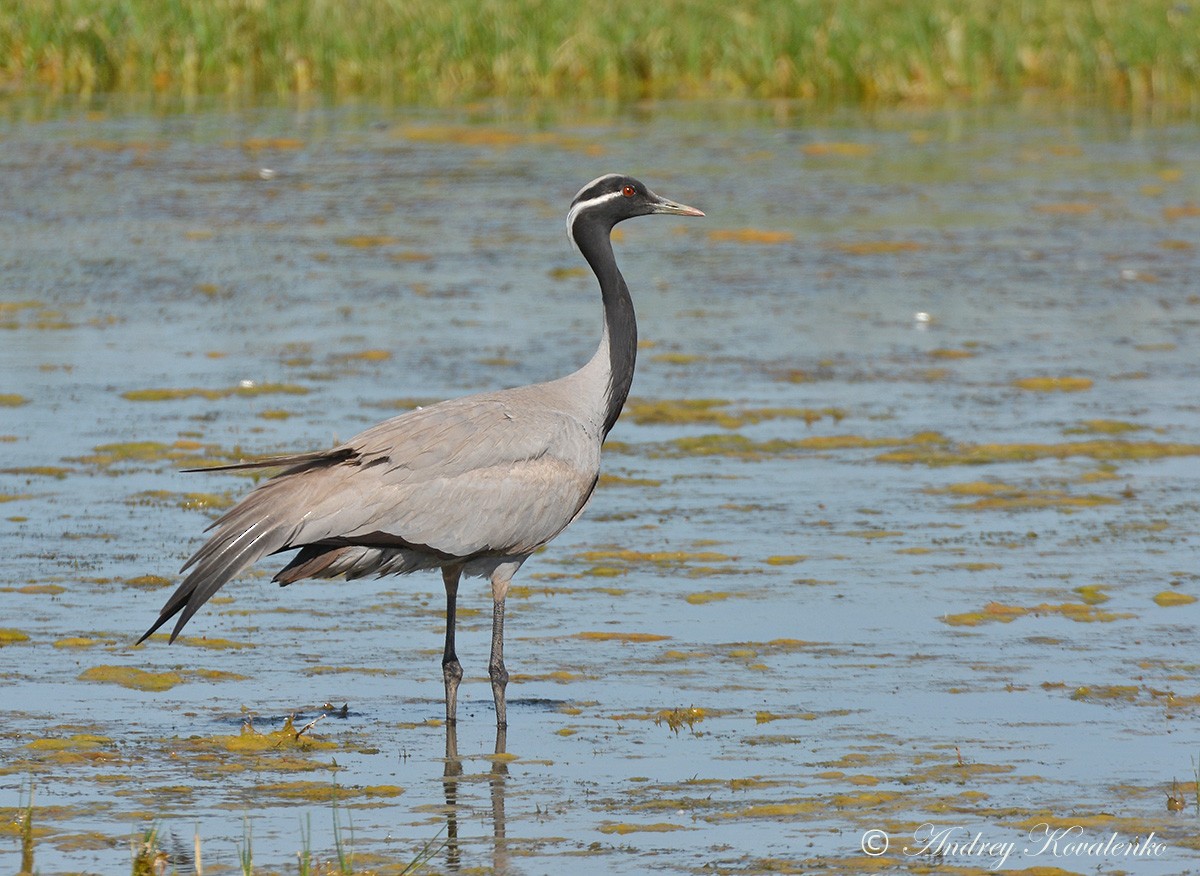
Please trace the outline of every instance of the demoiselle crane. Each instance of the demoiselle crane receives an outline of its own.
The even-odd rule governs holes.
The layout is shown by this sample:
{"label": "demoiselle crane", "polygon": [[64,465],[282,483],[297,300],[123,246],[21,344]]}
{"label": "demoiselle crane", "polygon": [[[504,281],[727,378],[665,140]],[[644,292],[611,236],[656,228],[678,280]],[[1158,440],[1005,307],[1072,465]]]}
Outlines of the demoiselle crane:
{"label": "demoiselle crane", "polygon": [[484,577],[492,584],[493,612],[489,670],[498,727],[507,725],[505,694],[508,677],[503,658],[505,599],[513,576],[530,555],[557,536],[583,511],[598,481],[602,442],[617,420],[630,389],[635,369],[637,329],[630,293],[616,263],[610,239],[612,228],[624,219],[653,214],[704,216],[700,210],[662,198],[628,175],[607,174],[585,185],[571,203],[566,222],[569,237],[597,275],[605,318],[598,350],[580,370],[552,381],[453,399],[395,416],[332,449],[202,469],[206,471],[283,467],[212,524],[213,535],[182,567],[187,573],[139,644],[177,614],[172,642],[202,605],[232,578],[263,556],[300,549],[274,579],[283,586],[305,578],[380,576],[440,568],[447,600],[443,670],[447,721],[456,721],[457,692],[462,673],[454,642],[457,594],[461,575]]}

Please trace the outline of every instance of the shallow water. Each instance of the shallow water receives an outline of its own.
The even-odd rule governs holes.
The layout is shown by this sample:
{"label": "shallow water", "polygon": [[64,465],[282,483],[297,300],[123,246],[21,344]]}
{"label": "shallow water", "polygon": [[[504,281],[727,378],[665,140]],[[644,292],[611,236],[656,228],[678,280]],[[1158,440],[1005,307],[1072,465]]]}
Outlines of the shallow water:
{"label": "shallow water", "polygon": [[[1137,127],[1090,113],[900,113],[806,117],[748,107],[644,110],[614,123],[354,110],[153,116],[103,111],[0,123],[0,524],[6,559],[0,606],[0,672],[9,699],[0,728],[0,872],[21,868],[20,815],[32,787],[37,871],[125,873],[132,841],[153,825],[182,873],[199,833],[205,872],[234,872],[247,835],[258,872],[294,872],[302,846],[329,862],[337,823],[360,871],[398,872],[430,843],[428,872],[593,873],[984,871],[1057,866],[1068,872],[1171,874],[1200,870],[1196,742],[1200,411],[1195,394],[1200,323],[1200,159],[1193,127]],[[603,485],[584,518],[525,566],[508,601],[509,730],[497,741],[486,669],[490,600],[478,581],[463,588],[458,649],[466,671],[454,757],[441,718],[442,599],[438,576],[272,586],[272,564],[228,585],[175,644],[131,645],[153,619],[210,517],[252,485],[246,477],[179,473],[203,460],[319,448],[422,401],[553,377],[581,364],[599,336],[599,301],[561,229],[565,207],[580,184],[609,169],[629,170],[663,194],[706,210],[706,220],[640,220],[623,225],[617,254],[634,294],[643,340],[633,402],[610,438]],[[863,854],[865,831],[890,834],[882,857]],[[170,674],[138,679],[96,670],[116,666]]]}

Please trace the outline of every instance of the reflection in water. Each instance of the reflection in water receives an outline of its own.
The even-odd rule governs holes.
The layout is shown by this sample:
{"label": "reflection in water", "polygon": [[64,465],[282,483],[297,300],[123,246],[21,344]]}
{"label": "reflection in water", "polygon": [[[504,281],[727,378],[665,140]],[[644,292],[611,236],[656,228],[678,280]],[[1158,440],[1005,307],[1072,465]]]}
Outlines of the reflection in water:
{"label": "reflection in water", "polygon": [[[446,807],[446,867],[449,872],[461,871],[461,853],[458,828],[459,782],[463,772],[462,762],[458,753],[456,723],[447,722],[443,782]],[[495,873],[507,872],[508,858],[506,840],[505,797],[508,774],[506,754],[506,728],[502,726],[497,729],[489,781],[490,789],[493,830],[493,851],[492,866]]]}

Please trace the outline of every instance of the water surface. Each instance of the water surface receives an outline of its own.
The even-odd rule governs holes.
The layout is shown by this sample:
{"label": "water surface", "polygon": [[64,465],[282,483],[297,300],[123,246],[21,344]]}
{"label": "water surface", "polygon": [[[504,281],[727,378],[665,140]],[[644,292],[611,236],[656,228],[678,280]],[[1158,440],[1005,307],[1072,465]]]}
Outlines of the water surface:
{"label": "water surface", "polygon": [[[666,107],[606,123],[354,110],[207,112],[163,117],[99,111],[0,124],[0,524],[6,559],[0,606],[0,672],[9,699],[0,728],[0,871],[20,869],[19,814],[32,789],[38,872],[118,873],[129,867],[131,840],[153,825],[182,873],[199,833],[206,872],[232,872],[247,845],[260,872],[293,872],[303,846],[328,862],[337,823],[360,871],[398,872],[431,842],[430,872],[736,873],[1059,867],[1068,872],[1182,873],[1198,870],[1196,762],[1198,570],[1200,165],[1192,128],[1140,127],[1091,114],[898,113],[807,118],[748,107],[697,112]],[[591,355],[601,324],[594,282],[562,233],[565,208],[578,186],[609,169],[634,173],[662,194],[704,209],[706,220],[643,219],[623,224],[616,251],[635,298],[643,341],[632,404],[610,437],[603,484],[585,517],[524,567],[508,605],[508,738],[496,740],[486,668],[490,599],[478,581],[462,590],[459,651],[466,672],[456,740],[441,722],[442,594],[438,577],[270,585],[271,563],[228,585],[170,648],[161,637],[134,649],[212,516],[252,485],[244,476],[179,473],[207,460],[320,448],[420,402],[566,374]],[[1141,842],[1142,855],[1041,840],[1071,828],[1082,842]],[[892,838],[881,858],[862,852],[870,829]]]}

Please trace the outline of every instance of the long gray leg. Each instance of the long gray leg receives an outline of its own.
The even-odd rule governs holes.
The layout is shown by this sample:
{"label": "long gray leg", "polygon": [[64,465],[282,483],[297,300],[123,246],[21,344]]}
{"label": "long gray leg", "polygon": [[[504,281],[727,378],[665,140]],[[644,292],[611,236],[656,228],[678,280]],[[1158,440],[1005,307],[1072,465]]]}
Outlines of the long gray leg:
{"label": "long gray leg", "polygon": [[491,579],[493,595],[493,617],[491,651],[489,663],[489,671],[496,710],[497,726],[502,728],[507,726],[505,692],[509,677],[503,658],[503,647],[505,600],[511,579],[519,564],[507,564],[498,568],[493,573]]}
{"label": "long gray leg", "polygon": [[489,664],[489,671],[496,711],[497,727],[507,727],[505,692],[509,677],[503,658],[503,632],[505,599],[494,600],[491,654]]}
{"label": "long gray leg", "polygon": [[461,570],[461,566],[454,565],[441,568],[447,599],[445,645],[442,663],[445,691],[446,721],[450,724],[456,723],[457,691],[463,672],[455,651],[456,603]]}

